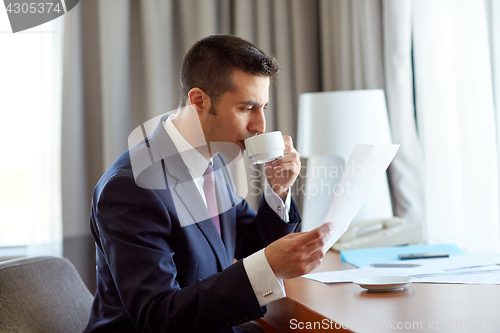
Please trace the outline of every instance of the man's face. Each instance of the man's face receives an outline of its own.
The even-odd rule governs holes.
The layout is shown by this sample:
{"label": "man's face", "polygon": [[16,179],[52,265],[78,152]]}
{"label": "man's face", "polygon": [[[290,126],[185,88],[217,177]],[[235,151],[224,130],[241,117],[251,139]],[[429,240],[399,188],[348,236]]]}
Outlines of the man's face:
{"label": "man's face", "polygon": [[241,71],[233,71],[232,81],[235,88],[234,91],[224,93],[215,107],[215,114],[210,114],[207,110],[200,119],[207,142],[229,142],[238,145],[242,151],[245,149],[244,140],[258,133],[261,134],[265,132],[265,126],[264,107],[268,104],[270,79],[266,76],[257,76],[245,73]]}

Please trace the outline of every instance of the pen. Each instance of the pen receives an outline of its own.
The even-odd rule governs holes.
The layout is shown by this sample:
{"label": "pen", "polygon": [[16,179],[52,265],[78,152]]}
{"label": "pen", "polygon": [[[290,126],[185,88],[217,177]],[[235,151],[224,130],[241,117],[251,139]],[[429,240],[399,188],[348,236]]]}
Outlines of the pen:
{"label": "pen", "polygon": [[408,254],[402,254],[398,255],[399,260],[419,259],[426,259],[441,258],[445,258],[449,257],[449,254],[445,252],[440,252],[436,253],[428,253]]}
{"label": "pen", "polygon": [[376,264],[371,264],[372,267],[406,267],[404,268],[417,267],[422,265],[416,264],[406,264],[402,263],[402,264],[395,263],[389,264],[380,263]]}

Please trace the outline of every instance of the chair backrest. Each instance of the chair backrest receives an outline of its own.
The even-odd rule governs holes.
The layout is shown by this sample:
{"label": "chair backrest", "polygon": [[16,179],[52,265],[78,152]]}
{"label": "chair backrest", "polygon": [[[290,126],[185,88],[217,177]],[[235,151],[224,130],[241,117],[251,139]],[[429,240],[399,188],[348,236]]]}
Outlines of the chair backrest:
{"label": "chair backrest", "polygon": [[64,258],[48,257],[36,257],[11,260],[0,263],[0,332],[43,332],[60,333],[82,332],[88,321],[93,298],[75,268],[70,261]]}

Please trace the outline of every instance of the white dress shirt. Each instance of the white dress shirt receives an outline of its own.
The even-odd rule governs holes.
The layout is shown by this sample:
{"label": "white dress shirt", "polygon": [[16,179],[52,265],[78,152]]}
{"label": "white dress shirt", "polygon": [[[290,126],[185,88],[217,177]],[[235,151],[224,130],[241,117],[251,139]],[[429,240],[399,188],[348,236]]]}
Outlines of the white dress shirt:
{"label": "white dress shirt", "polygon": [[[248,277],[258,301],[261,306],[286,296],[282,280],[277,279],[268,262],[263,249],[243,259],[243,264]],[[187,140],[182,135],[175,126],[172,121],[175,115],[170,115],[164,123],[164,128],[172,140],[181,157],[188,168],[198,190],[206,205],[206,201],[203,189],[203,175],[211,160],[207,160],[201,153],[197,152]],[[289,222],[289,212],[291,200],[291,196],[289,192],[285,202],[274,192],[268,182],[266,181],[264,194],[266,202],[280,218],[286,222]]]}

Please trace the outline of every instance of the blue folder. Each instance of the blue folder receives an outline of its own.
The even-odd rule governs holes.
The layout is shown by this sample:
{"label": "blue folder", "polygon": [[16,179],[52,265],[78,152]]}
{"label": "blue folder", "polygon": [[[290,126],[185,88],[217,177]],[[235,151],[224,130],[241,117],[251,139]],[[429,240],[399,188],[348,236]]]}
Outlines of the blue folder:
{"label": "blue folder", "polygon": [[[371,264],[380,263],[389,263],[399,261],[398,255],[403,254],[431,253],[436,252],[447,252],[450,256],[457,255],[462,255],[466,254],[454,244],[439,244],[435,245],[418,245],[398,246],[388,247],[370,248],[347,250],[340,251],[341,260],[358,267],[370,266]],[[406,259],[401,262],[408,262]]]}

